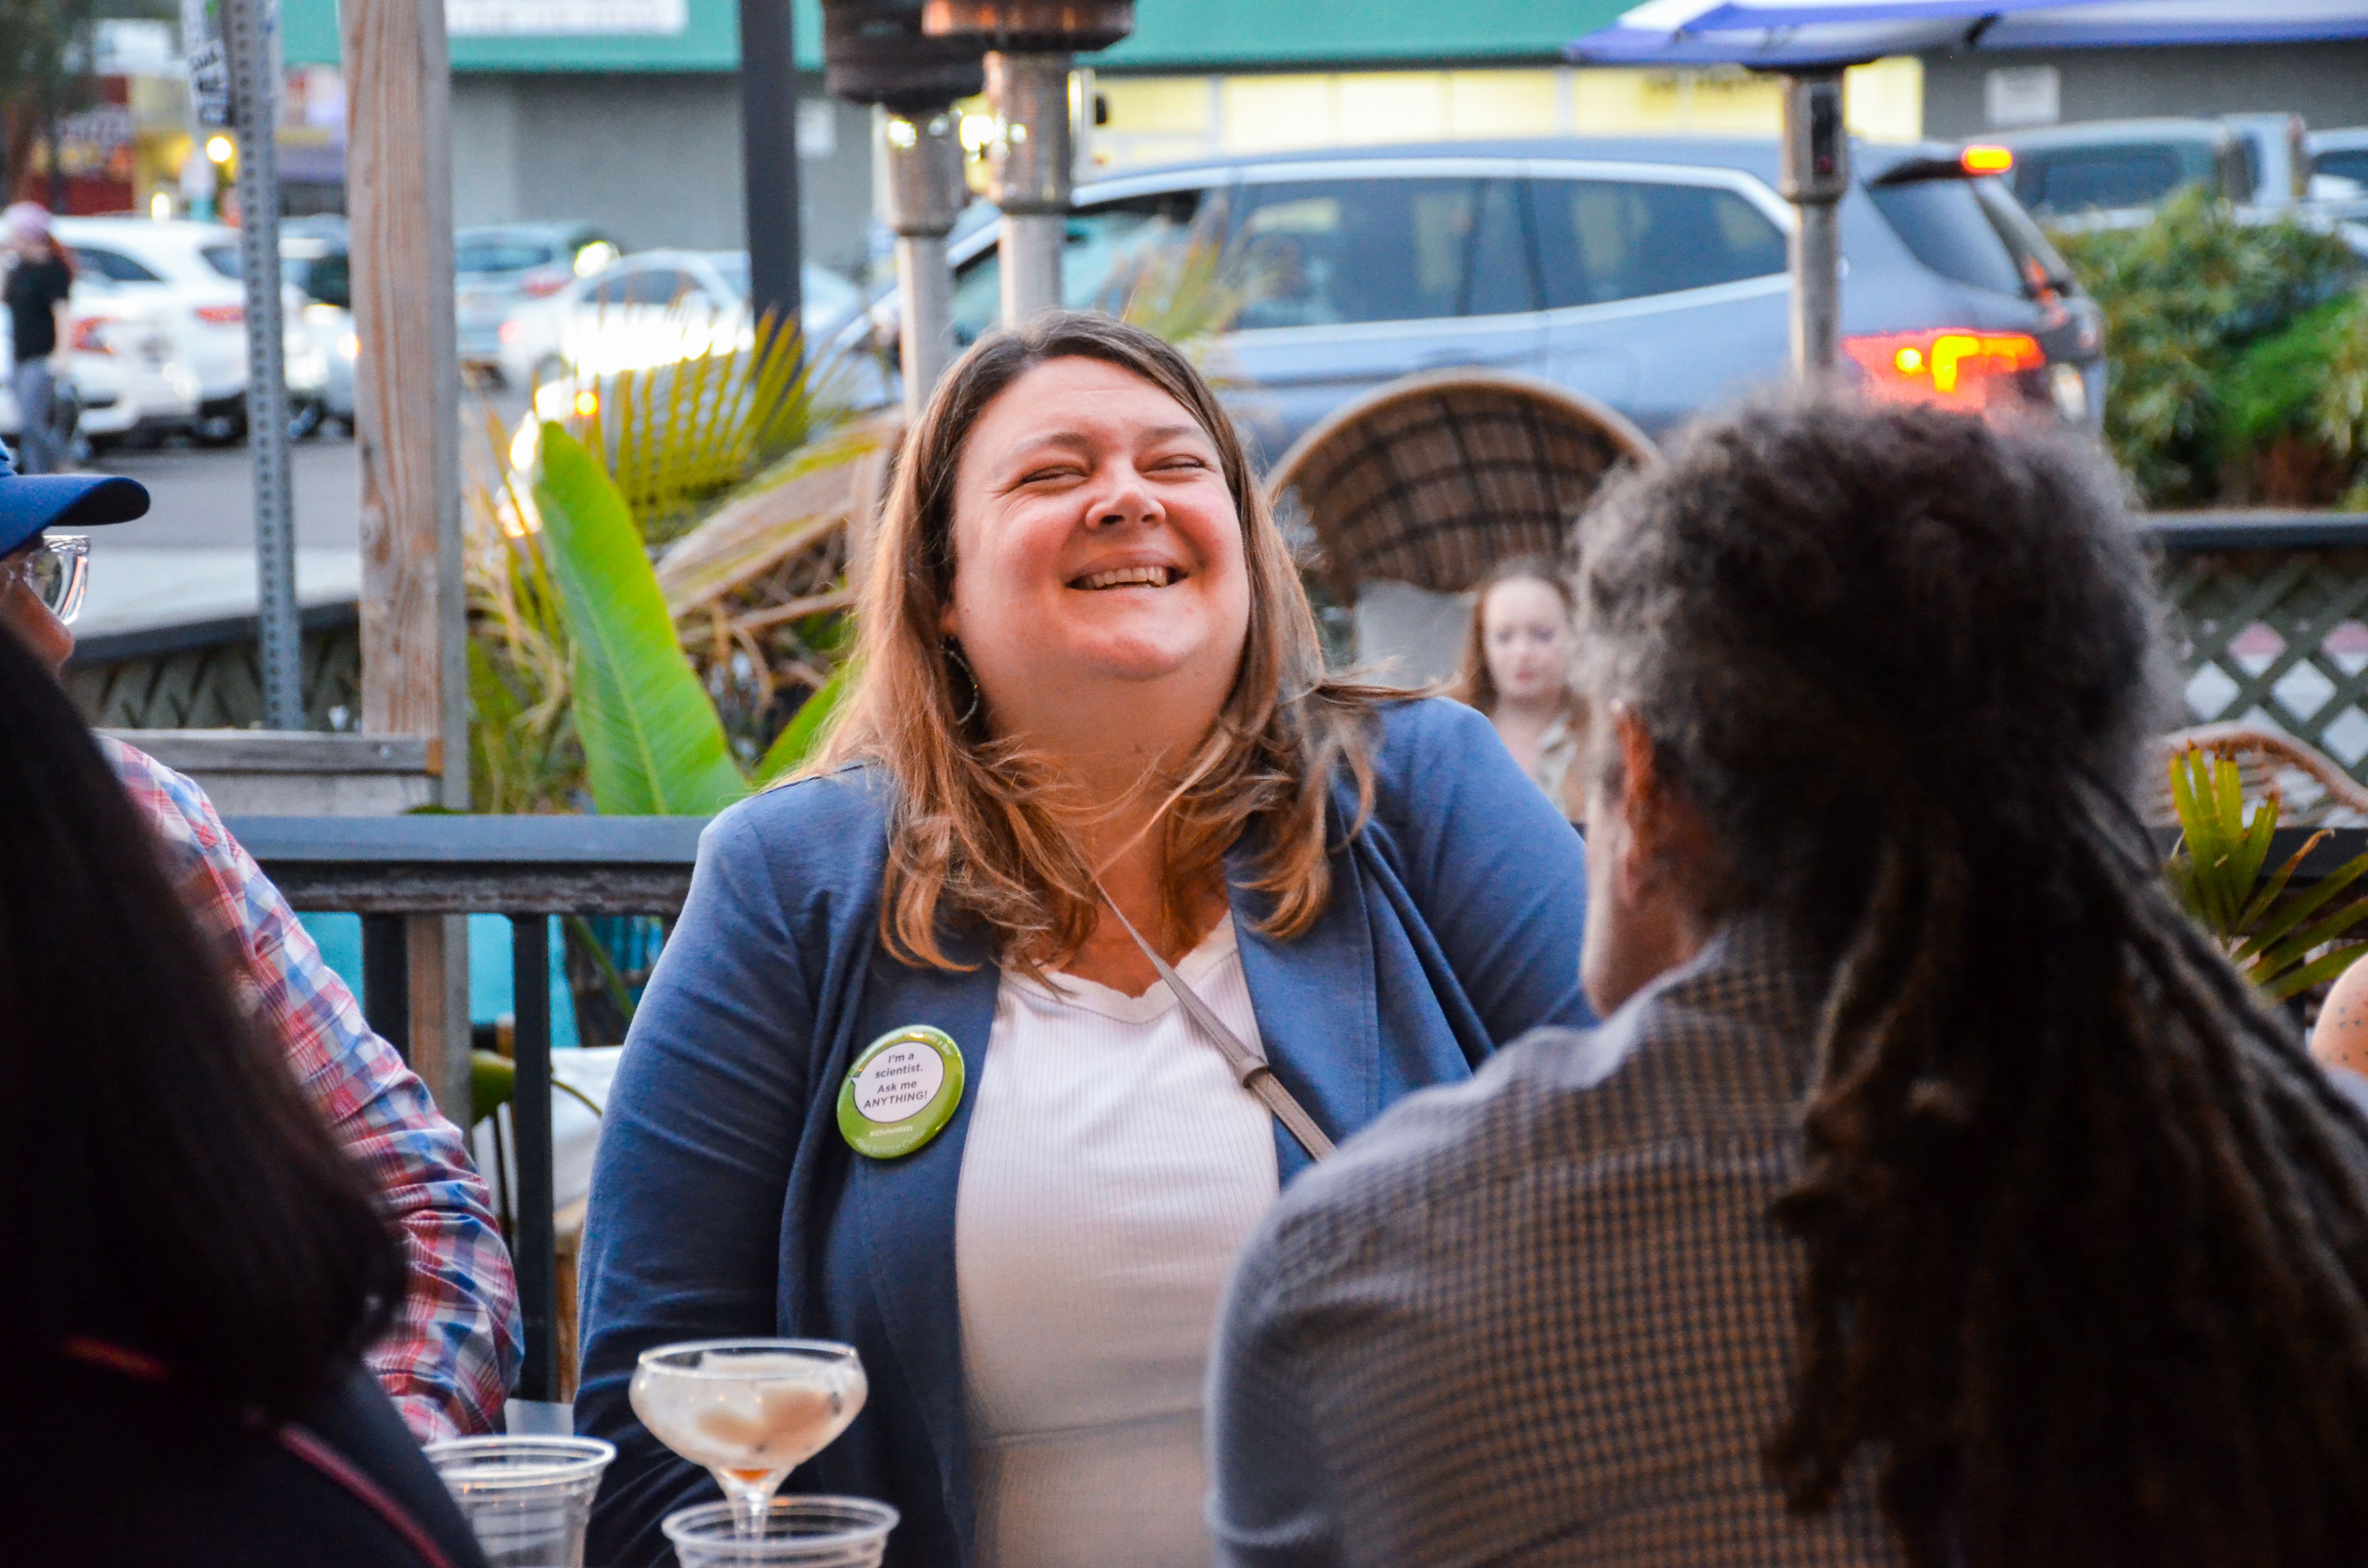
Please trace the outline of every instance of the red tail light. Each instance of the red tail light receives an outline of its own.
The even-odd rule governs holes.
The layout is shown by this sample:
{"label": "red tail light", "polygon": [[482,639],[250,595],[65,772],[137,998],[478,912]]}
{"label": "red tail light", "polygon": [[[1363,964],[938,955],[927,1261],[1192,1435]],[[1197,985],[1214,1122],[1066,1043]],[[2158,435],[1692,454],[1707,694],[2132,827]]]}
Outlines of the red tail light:
{"label": "red tail light", "polygon": [[2022,397],[2014,377],[2044,368],[2047,358],[2038,341],[2027,334],[1942,329],[1925,332],[1862,335],[1844,339],[1841,348],[1865,373],[1871,389],[1883,395],[1986,406],[2000,396]]}
{"label": "red tail light", "polygon": [[96,355],[111,355],[116,351],[108,341],[108,329],[115,324],[110,319],[95,317],[79,320],[72,324],[71,348],[74,352]]}
{"label": "red tail light", "polygon": [[542,298],[552,295],[566,286],[573,278],[573,273],[564,271],[538,271],[528,275],[521,281],[521,291],[529,297]]}
{"label": "red tail light", "polygon": [[233,303],[195,307],[194,312],[199,320],[211,325],[238,325],[244,321],[244,305]]}

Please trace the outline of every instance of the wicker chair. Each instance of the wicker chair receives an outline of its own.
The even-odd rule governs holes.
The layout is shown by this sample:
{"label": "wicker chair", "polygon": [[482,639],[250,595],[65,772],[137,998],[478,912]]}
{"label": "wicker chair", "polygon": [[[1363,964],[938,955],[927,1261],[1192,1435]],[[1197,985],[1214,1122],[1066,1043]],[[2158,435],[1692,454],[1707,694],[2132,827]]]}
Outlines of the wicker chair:
{"label": "wicker chair", "polygon": [[1445,370],[1403,378],[1346,405],[1305,433],[1273,468],[1266,486],[1281,515],[1292,516],[1292,492],[1320,544],[1322,576],[1342,604],[1354,604],[1360,584],[1386,578],[1437,594],[1460,594],[1478,582],[1497,561],[1523,553],[1561,554],[1574,520],[1616,463],[1651,461],[1651,441],[1624,417],[1590,399],[1534,378],[1467,370]]}
{"label": "wicker chair", "polygon": [[[2161,744],[2164,758],[2191,747],[2202,747],[2237,761],[2244,799],[2256,801],[2273,793],[2280,801],[2279,820],[2282,826],[2343,827],[2368,825],[2368,789],[2351,778],[2335,761],[2312,746],[2276,732],[2230,722],[2187,729],[2164,736]],[[2146,820],[2160,826],[2178,824],[2166,768],[2157,769],[2143,800]]]}

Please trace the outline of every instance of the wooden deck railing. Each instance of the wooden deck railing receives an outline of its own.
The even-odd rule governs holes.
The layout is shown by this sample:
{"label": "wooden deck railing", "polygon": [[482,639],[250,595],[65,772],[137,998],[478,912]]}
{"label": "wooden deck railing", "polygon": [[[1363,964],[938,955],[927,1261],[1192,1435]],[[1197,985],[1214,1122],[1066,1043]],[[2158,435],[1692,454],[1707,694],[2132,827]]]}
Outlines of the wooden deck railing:
{"label": "wooden deck railing", "polygon": [[552,1163],[549,921],[552,915],[677,914],[687,894],[702,819],[547,816],[410,815],[389,817],[249,817],[230,819],[229,827],[298,911],[358,913],[363,921],[364,1011],[376,1032],[397,1044],[410,1039],[404,915],[484,913],[507,915],[511,921],[517,1090],[512,1108],[518,1196],[513,1253],[525,1334],[525,1357],[516,1398],[545,1403],[559,1399],[558,1273]]}

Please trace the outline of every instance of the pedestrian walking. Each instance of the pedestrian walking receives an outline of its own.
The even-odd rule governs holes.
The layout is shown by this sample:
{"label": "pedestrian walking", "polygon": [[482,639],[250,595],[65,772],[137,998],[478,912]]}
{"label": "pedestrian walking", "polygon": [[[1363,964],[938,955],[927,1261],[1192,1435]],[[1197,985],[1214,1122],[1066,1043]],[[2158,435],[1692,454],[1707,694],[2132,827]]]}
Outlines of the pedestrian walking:
{"label": "pedestrian walking", "polygon": [[1498,562],[1477,588],[1460,669],[1446,694],[1486,715],[1510,755],[1559,811],[1577,823],[1582,804],[1571,769],[1584,728],[1584,715],[1570,679],[1576,603],[1564,572],[1544,556],[1521,555]]}
{"label": "pedestrian walking", "polygon": [[22,200],[0,211],[0,242],[4,240],[11,258],[6,282],[0,289],[9,315],[12,336],[11,388],[18,410],[18,470],[28,474],[56,473],[67,468],[66,434],[60,427],[67,346],[71,341],[67,304],[75,276],[71,257],[53,235],[49,210],[35,203]]}
{"label": "pedestrian walking", "polygon": [[622,1566],[667,1561],[658,1521],[715,1486],[639,1425],[627,1400],[637,1356],[664,1342],[783,1334],[851,1342],[870,1373],[870,1403],[790,1486],[882,1498],[902,1511],[888,1561],[933,1568],[1206,1568],[1201,1386],[1219,1289],[1238,1246],[1286,1182],[1408,1092],[1467,1078],[1499,1041],[1537,1022],[1585,1023],[1576,969],[1584,896],[1581,846],[1468,709],[1327,676],[1310,605],[1233,426],[1201,375],[1167,344],[1104,315],[1052,314],[983,341],[948,373],[905,447],[860,614],[861,685],[824,756],[803,778],[724,812],[705,832],[690,898],[637,1010],[598,1150],[584,1259],[586,1351],[577,1426],[619,1445],[596,1507],[592,1557]]}
{"label": "pedestrian walking", "polygon": [[1820,398],[1765,403],[1710,422],[1608,488],[1580,526],[1578,685],[1588,710],[1587,986],[1606,1021],[1589,1036],[1545,1030],[1492,1060],[1474,1084],[1405,1105],[1286,1196],[1248,1248],[1229,1292],[1212,1379],[1213,1526],[1228,1568],[1361,1568],[1432,1563],[2337,1568],[2359,1562],[2368,1528],[2368,1119],[2172,900],[2132,800],[2159,727],[2179,710],[2147,561],[2105,458],[2071,432],[2002,428],[1959,411]]}

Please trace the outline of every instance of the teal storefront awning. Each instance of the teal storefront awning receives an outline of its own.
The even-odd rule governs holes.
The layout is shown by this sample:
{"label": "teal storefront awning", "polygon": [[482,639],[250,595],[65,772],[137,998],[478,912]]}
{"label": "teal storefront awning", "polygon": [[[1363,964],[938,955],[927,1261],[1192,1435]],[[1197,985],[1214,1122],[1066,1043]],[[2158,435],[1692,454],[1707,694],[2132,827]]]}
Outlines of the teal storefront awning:
{"label": "teal storefront awning", "polygon": [[[1632,0],[1464,0],[1451,7],[1422,0],[1137,0],[1135,35],[1086,62],[1100,70],[1150,74],[1556,62],[1569,39],[1612,22]],[[625,6],[610,0],[510,0],[498,7],[481,0],[448,0],[456,28],[450,49],[455,72],[723,72],[738,67],[736,0],[654,0]],[[279,0],[287,61],[292,64],[335,64],[339,60],[336,0]],[[679,28],[633,32],[514,32],[496,36],[466,30],[497,13],[541,27],[575,26],[620,14],[641,17],[631,26],[651,27],[653,17],[678,17]],[[820,0],[792,0],[800,65],[820,70]]]}

